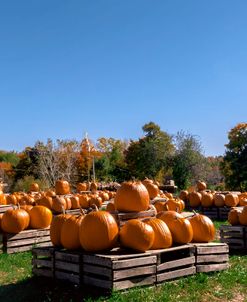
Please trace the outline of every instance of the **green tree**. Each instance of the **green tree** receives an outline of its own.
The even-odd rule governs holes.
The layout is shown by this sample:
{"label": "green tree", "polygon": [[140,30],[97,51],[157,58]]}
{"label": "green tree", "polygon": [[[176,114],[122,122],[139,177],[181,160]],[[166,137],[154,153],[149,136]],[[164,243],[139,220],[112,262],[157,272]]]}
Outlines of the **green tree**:
{"label": "green tree", "polygon": [[240,123],[233,127],[228,134],[228,138],[229,142],[226,145],[226,151],[221,166],[221,170],[225,178],[225,182],[228,189],[246,191],[247,189],[247,123]]}
{"label": "green tree", "polygon": [[137,141],[131,141],[129,146],[126,152],[126,160],[127,166],[132,176],[142,179],[146,177],[151,178],[157,178],[161,171],[166,171],[170,165],[170,161],[174,151],[174,147],[172,143],[172,137],[167,133],[161,130],[159,126],[153,122],[149,122],[142,127],[145,136],[141,138]]}
{"label": "green tree", "polygon": [[194,184],[197,180],[201,179],[205,179],[206,175],[206,170],[207,163],[205,158],[202,153],[202,148],[200,143],[198,139],[194,136],[190,134],[187,134],[180,130],[175,137],[175,141],[176,149],[175,155],[173,159],[173,177],[177,186],[181,189],[187,188],[189,185]]}
{"label": "green tree", "polygon": [[0,151],[0,162],[7,162],[11,164],[12,166],[16,166],[18,163],[20,159],[19,158],[17,153],[15,152]]}

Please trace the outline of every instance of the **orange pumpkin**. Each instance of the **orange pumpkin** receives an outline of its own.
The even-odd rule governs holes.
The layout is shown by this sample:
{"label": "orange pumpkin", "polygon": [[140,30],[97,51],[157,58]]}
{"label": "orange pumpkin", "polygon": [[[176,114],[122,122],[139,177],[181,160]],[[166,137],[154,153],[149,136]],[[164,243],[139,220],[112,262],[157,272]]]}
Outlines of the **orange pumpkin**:
{"label": "orange pumpkin", "polygon": [[12,194],[8,194],[7,196],[6,194],[6,204],[10,204],[15,205],[17,204],[17,200],[16,196]]}
{"label": "orange pumpkin", "polygon": [[239,225],[240,223],[239,219],[239,215],[242,211],[242,210],[235,208],[233,208],[229,211],[228,216],[228,222],[232,225]]}
{"label": "orange pumpkin", "polygon": [[3,231],[7,233],[18,233],[24,230],[28,227],[30,219],[29,215],[25,210],[18,208],[16,209],[10,209],[6,211],[3,215],[1,225]]}
{"label": "orange pumpkin", "polygon": [[61,231],[63,223],[69,218],[72,216],[68,214],[60,214],[56,216],[55,216],[52,221],[50,227],[50,235],[51,241],[54,246],[62,246],[61,241]]}
{"label": "orange pumpkin", "polygon": [[196,183],[198,191],[202,191],[206,189],[207,187],[206,183],[203,181],[197,181],[197,185]]}
{"label": "orange pumpkin", "polygon": [[191,242],[193,237],[193,230],[191,225],[188,219],[185,218],[180,214],[174,211],[168,211],[157,215],[157,219],[158,218],[164,221],[167,225],[171,232],[173,241],[176,243],[181,244],[185,244]]}
{"label": "orange pumpkin", "polygon": [[0,233],[2,231],[1,224],[2,219],[3,215],[3,213],[0,213]]}
{"label": "orange pumpkin", "polygon": [[119,189],[118,189],[114,200],[115,206],[118,211],[129,212],[133,212],[144,211],[148,209],[149,205],[149,194],[146,188],[141,182],[130,181],[128,182],[123,182]]}
{"label": "orange pumpkin", "polygon": [[225,199],[225,205],[230,207],[234,207],[238,205],[239,201],[238,196],[237,194],[229,193],[230,194],[226,194]]}
{"label": "orange pumpkin", "polygon": [[204,207],[212,207],[213,205],[213,194],[204,192],[203,191],[201,201],[201,205]]}
{"label": "orange pumpkin", "polygon": [[72,215],[64,221],[61,228],[61,236],[60,240],[63,247],[69,250],[73,250],[78,249],[82,246],[80,244],[79,233],[80,225],[84,218],[84,215],[74,216],[76,215]]}
{"label": "orange pumpkin", "polygon": [[57,197],[53,198],[52,206],[52,210],[55,212],[60,213],[62,213],[64,209],[65,210],[67,209],[66,202],[65,198],[61,196],[55,196]]}
{"label": "orange pumpkin", "polygon": [[92,207],[94,205],[98,207],[101,207],[102,205],[102,198],[97,195],[92,195],[90,199],[89,200],[89,206]]}
{"label": "orange pumpkin", "polygon": [[3,194],[0,194],[0,205],[6,205],[7,203],[5,194],[1,193]]}
{"label": "orange pumpkin", "polygon": [[213,199],[213,203],[214,203],[216,207],[223,207],[225,204],[225,195],[221,194],[214,194]]}
{"label": "orange pumpkin", "polygon": [[90,186],[90,189],[94,194],[97,190],[97,184],[94,182],[92,182]]}
{"label": "orange pumpkin", "polygon": [[66,204],[65,208],[67,209],[65,210],[70,210],[72,208],[72,204],[71,197],[65,196],[67,197],[64,197]]}
{"label": "orange pumpkin", "polygon": [[105,211],[93,211],[88,214],[84,218],[81,223],[79,234],[80,240],[81,245],[84,250],[94,252],[98,251],[111,249],[116,246],[118,238],[119,231],[118,226],[114,218],[109,212]]}
{"label": "orange pumpkin", "polygon": [[54,192],[51,188],[50,190],[49,190],[45,192],[45,196],[54,197],[56,196],[55,190]]}
{"label": "orange pumpkin", "polygon": [[147,250],[151,248],[154,242],[155,234],[153,228],[149,225],[137,219],[133,219],[128,221],[127,221],[120,230],[120,242],[123,247],[130,248],[141,252],[145,252]]}
{"label": "orange pumpkin", "polygon": [[156,184],[148,182],[144,183],[144,184],[148,191],[150,199],[153,199],[159,195],[159,188]]}
{"label": "orange pumpkin", "polygon": [[189,193],[187,190],[182,190],[179,195],[179,198],[184,201],[188,201]]}
{"label": "orange pumpkin", "polygon": [[79,200],[80,206],[81,207],[84,209],[89,208],[89,199],[90,199],[88,195],[86,194],[79,194],[81,195],[77,195],[79,196]]}
{"label": "orange pumpkin", "polygon": [[202,197],[201,193],[197,192],[193,192],[189,193],[189,203],[191,207],[197,207],[201,205],[201,201]]}
{"label": "orange pumpkin", "polygon": [[51,210],[52,208],[52,204],[53,202],[52,197],[48,196],[44,196],[40,199],[36,201],[37,205],[41,205],[46,207]]}
{"label": "orange pumpkin", "polygon": [[86,191],[88,190],[88,186],[87,183],[78,183],[77,186],[77,192]]}
{"label": "orange pumpkin", "polygon": [[64,180],[58,180],[57,182],[56,180],[55,187],[55,191],[57,195],[65,195],[70,193],[70,186],[68,182]]}
{"label": "orange pumpkin", "polygon": [[52,214],[51,210],[44,206],[34,206],[30,211],[30,227],[34,229],[39,229],[46,228],[49,226],[50,226],[52,219]]}
{"label": "orange pumpkin", "polygon": [[115,206],[113,202],[109,202],[106,207],[106,211],[111,212],[117,211],[116,210]]}
{"label": "orange pumpkin", "polygon": [[39,189],[39,184],[37,183],[33,183],[30,185],[30,189],[28,189],[32,192],[39,192],[40,188]]}
{"label": "orange pumpkin", "polygon": [[180,200],[173,198],[171,199],[169,199],[166,204],[166,205],[168,209],[168,210],[180,212],[179,213],[183,210],[183,205],[184,205]]}
{"label": "orange pumpkin", "polygon": [[152,247],[151,245],[151,249],[159,249],[168,248],[172,246],[172,235],[168,227],[164,221],[160,219],[156,218],[149,218],[151,219],[144,220],[144,222],[151,226],[154,232],[154,241]]}
{"label": "orange pumpkin", "polygon": [[215,228],[213,223],[210,218],[204,215],[199,214],[195,214],[194,216],[189,218],[189,221],[192,227],[193,231],[193,242],[197,242],[201,243],[204,242],[209,242],[214,240],[215,236]]}
{"label": "orange pumpkin", "polygon": [[243,225],[247,226],[247,206],[245,206],[239,215],[239,221],[241,225]]}
{"label": "orange pumpkin", "polygon": [[78,196],[71,196],[70,198],[72,207],[70,208],[75,209],[81,208],[80,207],[80,201]]}
{"label": "orange pumpkin", "polygon": [[167,211],[168,209],[166,205],[166,201],[156,201],[154,204],[155,207],[158,213],[163,211]]}

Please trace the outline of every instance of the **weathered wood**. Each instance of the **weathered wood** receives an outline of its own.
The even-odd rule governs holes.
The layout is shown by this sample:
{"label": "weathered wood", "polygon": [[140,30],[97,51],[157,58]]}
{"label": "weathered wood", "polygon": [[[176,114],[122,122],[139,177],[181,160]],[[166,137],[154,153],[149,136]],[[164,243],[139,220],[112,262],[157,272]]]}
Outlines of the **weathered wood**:
{"label": "weathered wood", "polygon": [[198,273],[203,272],[209,272],[225,270],[229,268],[229,263],[222,263],[220,264],[214,264],[198,265],[197,264],[196,269]]}
{"label": "weathered wood", "polygon": [[55,263],[55,269],[57,272],[57,269],[71,272],[72,273],[80,273],[80,267],[79,263],[71,263],[60,261],[59,262],[56,258]]}
{"label": "weathered wood", "polygon": [[229,254],[220,254],[216,255],[201,255],[196,257],[196,263],[211,263],[216,262],[214,263],[228,262],[229,260]]}
{"label": "weathered wood", "polygon": [[35,256],[38,257],[36,256],[50,257],[53,255],[55,248],[51,247],[45,247],[43,248],[33,248],[32,251],[33,256]]}
{"label": "weathered wood", "polygon": [[55,278],[61,280],[65,280],[75,284],[80,285],[80,276],[78,275],[67,272],[55,271],[55,275],[54,273]]}
{"label": "weathered wood", "polygon": [[6,212],[8,210],[14,208],[10,205],[0,205],[0,214]]}
{"label": "weathered wood", "polygon": [[49,228],[47,228],[45,229],[25,230],[17,234],[11,234],[3,233],[5,240],[11,241],[23,239],[38,237],[45,236],[50,236],[50,232]]}
{"label": "weathered wood", "polygon": [[208,254],[216,254],[227,253],[229,252],[229,248],[228,245],[223,245],[225,246],[219,246],[209,247],[211,246],[207,247],[197,246],[197,250],[196,251],[197,255]]}
{"label": "weathered wood", "polygon": [[29,239],[24,239],[13,241],[7,241],[5,246],[8,248],[9,247],[15,247],[27,245],[34,245],[43,242],[49,242],[50,240],[50,236],[47,236],[43,237],[37,237]]}
{"label": "weathered wood", "polygon": [[195,264],[195,257],[193,256],[189,257],[188,257],[181,259],[179,259],[171,261],[166,262],[161,264],[157,266],[157,272],[158,272],[174,268],[178,268],[184,266],[192,265]]}
{"label": "weathered wood", "polygon": [[119,270],[113,271],[113,280],[119,280],[128,279],[133,277],[149,275],[157,273],[156,272],[156,267],[154,264],[153,266],[137,267],[121,270]]}
{"label": "weathered wood", "polygon": [[88,273],[101,276],[104,276],[108,278],[108,280],[112,280],[112,276],[113,270],[109,268],[105,267],[98,266],[87,264],[83,264],[83,273]]}
{"label": "weathered wood", "polygon": [[48,242],[40,242],[42,243],[38,243],[33,245],[28,245],[16,247],[4,247],[4,252],[8,253],[9,254],[14,253],[27,251],[32,250],[33,246],[48,246],[46,245],[50,243]]}
{"label": "weathered wood", "polygon": [[155,256],[148,256],[146,257],[136,258],[124,260],[120,260],[114,261],[112,263],[112,269],[121,269],[130,267],[143,266],[143,265],[156,264],[157,260],[157,257]]}
{"label": "weathered wood", "polygon": [[50,259],[46,260],[48,259],[32,259],[32,265],[36,267],[39,266],[43,267],[44,268],[53,268],[53,261]]}
{"label": "weathered wood", "polygon": [[32,273],[37,276],[48,277],[52,278],[53,276],[53,271],[51,270],[39,268],[33,267],[32,269]]}
{"label": "weathered wood", "polygon": [[76,253],[65,251],[56,251],[55,254],[55,258],[56,260],[60,260],[66,262],[79,263],[82,256],[82,253]]}
{"label": "weathered wood", "polygon": [[195,266],[191,266],[191,267],[181,269],[172,271],[170,272],[166,272],[158,274],[157,275],[157,283],[163,282],[169,280],[171,280],[177,278],[186,276],[195,274],[196,272],[196,268]]}

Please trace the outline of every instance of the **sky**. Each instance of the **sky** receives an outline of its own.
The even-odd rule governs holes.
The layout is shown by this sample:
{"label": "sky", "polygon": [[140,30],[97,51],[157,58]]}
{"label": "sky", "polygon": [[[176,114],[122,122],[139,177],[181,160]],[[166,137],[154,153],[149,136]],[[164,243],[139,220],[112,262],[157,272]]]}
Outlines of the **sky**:
{"label": "sky", "polygon": [[12,0],[8,1],[0,0],[0,150],[10,150],[21,151],[27,146],[33,146],[38,139],[45,142],[48,138],[57,139],[82,139],[86,131],[93,141],[100,137],[112,137],[118,139],[137,139],[143,135],[142,126],[146,123],[152,121],[158,124],[163,130],[172,135],[182,130],[196,136],[200,141],[207,156],[224,155],[227,134],[238,122],[247,122],[247,0],[216,0],[199,1],[195,0],[72,0]]}

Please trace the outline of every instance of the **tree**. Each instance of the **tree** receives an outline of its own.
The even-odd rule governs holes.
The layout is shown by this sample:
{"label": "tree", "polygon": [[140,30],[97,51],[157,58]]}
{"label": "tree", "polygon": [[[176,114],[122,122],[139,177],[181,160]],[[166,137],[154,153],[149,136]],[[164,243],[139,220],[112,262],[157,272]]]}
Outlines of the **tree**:
{"label": "tree", "polygon": [[225,182],[228,189],[246,191],[247,189],[247,123],[239,123],[233,128],[229,131],[228,136],[229,141],[226,145],[226,151],[221,166],[221,170],[225,178]]}
{"label": "tree", "polygon": [[187,134],[180,130],[175,137],[175,142],[176,150],[175,155],[173,159],[173,177],[177,186],[181,189],[187,188],[190,185],[196,182],[196,180],[205,179],[206,175],[206,162],[205,158],[202,153],[202,148],[200,143],[198,139],[194,136],[190,134]]}
{"label": "tree", "polygon": [[172,139],[169,134],[161,130],[159,126],[153,122],[149,122],[142,127],[145,136],[141,138],[137,141],[131,141],[129,146],[126,152],[126,160],[127,166],[132,176],[142,179],[146,177],[151,178],[157,178],[161,173],[163,178],[165,172],[159,173],[168,169],[170,165],[170,161],[174,151],[174,147],[172,143]]}

